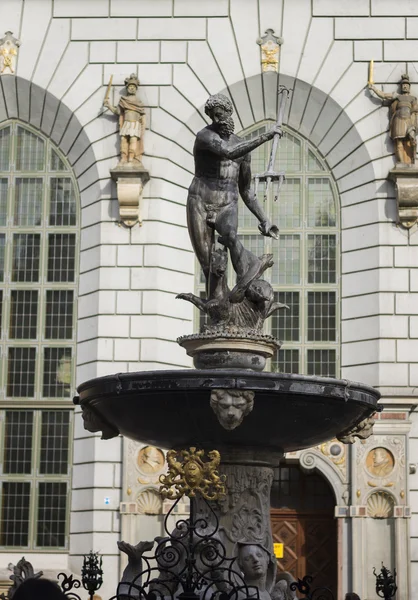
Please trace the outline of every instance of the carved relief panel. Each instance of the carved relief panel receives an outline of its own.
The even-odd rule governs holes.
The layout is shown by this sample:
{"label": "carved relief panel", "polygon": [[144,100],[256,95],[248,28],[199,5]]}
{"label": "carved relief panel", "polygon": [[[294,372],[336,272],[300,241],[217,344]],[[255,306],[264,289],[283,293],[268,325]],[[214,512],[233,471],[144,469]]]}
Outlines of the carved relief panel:
{"label": "carved relief panel", "polygon": [[158,493],[160,485],[159,480],[160,475],[166,472],[166,466],[165,455],[163,450],[154,446],[141,444],[128,439],[124,437],[124,474],[123,503],[127,503],[131,506],[129,512],[135,512],[141,514],[162,514],[163,506],[162,500]]}
{"label": "carved relief panel", "polygon": [[352,484],[358,487],[351,503],[366,506],[365,515],[376,518],[383,518],[393,516],[406,516],[400,507],[406,506],[406,489],[407,485],[406,478],[405,455],[405,435],[375,435],[368,439],[356,444],[356,459],[357,481]]}

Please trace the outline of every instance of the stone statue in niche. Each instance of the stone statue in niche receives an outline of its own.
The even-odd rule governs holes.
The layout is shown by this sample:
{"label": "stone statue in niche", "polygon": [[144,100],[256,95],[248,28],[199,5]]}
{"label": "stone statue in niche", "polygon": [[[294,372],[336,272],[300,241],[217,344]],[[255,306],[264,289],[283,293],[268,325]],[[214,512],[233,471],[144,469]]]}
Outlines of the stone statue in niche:
{"label": "stone statue in niche", "polygon": [[390,104],[390,136],[394,143],[395,147],[395,155],[397,164],[402,165],[415,165],[416,155],[416,144],[418,103],[417,98],[410,93],[410,82],[408,74],[404,74],[400,80],[401,92],[386,93],[380,90],[372,83],[368,84],[369,89],[381,99]]}
{"label": "stone statue in niche", "polygon": [[120,223],[128,227],[133,227],[136,223],[142,224],[141,203],[144,185],[151,179],[149,173],[142,163],[142,156],[144,151],[143,142],[145,127],[145,108],[136,95],[139,84],[139,80],[135,74],[131,74],[124,82],[126,87],[127,95],[121,97],[116,107],[112,105],[109,99],[113,76],[111,76],[107,89],[103,105],[113,113],[119,116],[120,140],[120,159],[116,167],[110,170],[112,178],[117,183],[117,196],[119,205]]}
{"label": "stone statue in niche", "polygon": [[[179,298],[192,302],[210,318],[209,330],[215,333],[225,332],[236,333],[236,328],[259,333],[266,318],[282,305],[273,302],[273,290],[269,283],[260,279],[264,271],[273,265],[272,255],[268,254],[258,257],[244,247],[237,234],[238,224],[238,200],[240,195],[245,204],[258,220],[260,234],[278,239],[278,227],[271,223],[257,199],[251,186],[250,152],[276,135],[280,137],[282,133],[279,125],[253,139],[244,140],[234,134],[233,107],[229,99],[220,93],[208,98],[204,110],[213,122],[198,133],[194,147],[195,175],[188,192],[187,209],[188,229],[193,247],[206,279],[207,302],[191,294],[179,294]],[[228,252],[237,278],[235,287],[230,291],[226,283],[226,271]],[[216,249],[216,233],[217,239],[224,249]]]}
{"label": "stone statue in niche", "polygon": [[108,97],[110,89],[109,87],[103,105],[113,113],[119,116],[120,138],[120,160],[117,168],[135,167],[142,166],[143,142],[143,137],[145,129],[145,110],[143,104],[136,96],[140,81],[137,77],[134,73],[127,77],[124,82],[126,87],[127,95],[121,97],[116,107],[111,104]]}
{"label": "stone statue in niche", "polygon": [[252,411],[254,404],[254,392],[241,390],[230,389],[214,389],[211,391],[210,404],[218,419],[223,428],[227,430],[233,430],[241,424],[244,418]]}

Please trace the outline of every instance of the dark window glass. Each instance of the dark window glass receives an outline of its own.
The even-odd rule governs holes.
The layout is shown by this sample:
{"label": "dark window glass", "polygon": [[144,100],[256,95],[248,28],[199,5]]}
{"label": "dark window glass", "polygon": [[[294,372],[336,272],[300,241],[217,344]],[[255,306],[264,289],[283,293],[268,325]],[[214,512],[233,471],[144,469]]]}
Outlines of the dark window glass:
{"label": "dark window glass", "polygon": [[43,179],[37,178],[15,178],[15,185],[14,214],[14,225],[21,226],[37,226],[41,225],[42,219],[42,205],[43,183]]}
{"label": "dark window glass", "polygon": [[53,348],[44,348],[44,362],[43,385],[43,396],[56,398],[69,397],[71,390],[71,348]]}
{"label": "dark window glass", "polygon": [[299,349],[280,349],[277,354],[276,359],[272,361],[272,370],[276,372],[285,373],[290,373],[299,374]]}
{"label": "dark window glass", "polygon": [[68,470],[69,436],[70,415],[69,411],[42,411],[41,440],[40,465],[40,474],[67,474]]}
{"label": "dark window glass", "polygon": [[72,339],[73,335],[73,320],[74,294],[73,290],[47,290],[46,295],[46,308],[45,337],[48,339]]}
{"label": "dark window glass", "polygon": [[48,240],[48,273],[47,278],[48,282],[73,282],[75,279],[75,234],[50,234]]}
{"label": "dark window glass", "polygon": [[3,282],[4,280],[4,275],[5,255],[5,234],[0,234],[0,281]]}
{"label": "dark window glass", "polygon": [[17,145],[16,168],[19,171],[43,171],[45,164],[45,142],[37,135],[19,126],[17,128]]}
{"label": "dark window glass", "polygon": [[307,333],[308,341],[336,341],[336,292],[313,292],[308,292],[308,322]]}
{"label": "dark window glass", "polygon": [[30,474],[32,470],[32,452],[33,430],[33,411],[6,411],[5,426],[4,457],[3,468],[4,474]]}
{"label": "dark window glass", "polygon": [[50,166],[50,170],[53,171],[68,171],[67,166],[66,168],[65,164],[56,152],[52,149],[51,148]]}
{"label": "dark window glass", "polygon": [[37,530],[36,545],[39,547],[65,547],[66,518],[67,498],[67,482],[39,482],[38,501]]}
{"label": "dark window glass", "polygon": [[7,392],[7,396],[12,397],[22,397],[20,398],[34,397],[35,381],[36,353],[36,348],[18,347],[10,347],[8,355],[8,369]]}
{"label": "dark window glass", "polygon": [[0,130],[0,171],[8,172],[10,168],[9,163],[10,165],[10,151],[11,131],[11,127],[6,127]]}
{"label": "dark window glass", "polygon": [[38,290],[11,290],[10,318],[9,338],[13,339],[36,339],[37,335],[38,296]]}
{"label": "dark window glass", "polygon": [[7,481],[2,483],[1,490],[1,509],[0,532],[0,546],[17,547],[28,546],[29,526],[30,492],[31,483],[27,482],[11,482]]}
{"label": "dark window glass", "polygon": [[336,377],[336,351],[333,349],[308,349],[307,354],[307,374],[312,375],[328,377]]}
{"label": "dark window glass", "polygon": [[319,475],[315,474],[305,474],[295,465],[284,465],[274,470],[274,476],[271,494],[271,506],[275,508],[280,508],[293,510],[304,512],[315,511],[332,513],[334,509],[335,503],[333,492],[325,479]]}
{"label": "dark window glass", "polygon": [[76,201],[72,182],[71,178],[65,177],[67,178],[60,177],[62,178],[51,178],[50,183],[50,205],[49,224],[53,226],[71,226],[76,224]]}
{"label": "dark window glass", "polygon": [[331,235],[313,234],[308,236],[308,283],[323,284],[336,283],[336,235]]}
{"label": "dark window glass", "polygon": [[[9,186],[7,178],[1,178],[0,181],[0,226],[5,226],[7,222],[7,206],[8,188]],[[0,145],[1,143],[1,137],[0,139]]]}
{"label": "dark window glass", "polygon": [[308,219],[308,227],[335,227],[336,223],[336,215],[335,202],[330,180],[326,178],[309,178],[307,187]]}
{"label": "dark window glass", "polygon": [[274,300],[288,306],[290,308],[282,308],[272,315],[272,335],[282,341],[298,341],[300,333],[300,302],[299,292],[292,292],[274,292]]}
{"label": "dark window glass", "polygon": [[35,282],[39,281],[40,253],[40,234],[13,234],[12,278],[12,282]]}

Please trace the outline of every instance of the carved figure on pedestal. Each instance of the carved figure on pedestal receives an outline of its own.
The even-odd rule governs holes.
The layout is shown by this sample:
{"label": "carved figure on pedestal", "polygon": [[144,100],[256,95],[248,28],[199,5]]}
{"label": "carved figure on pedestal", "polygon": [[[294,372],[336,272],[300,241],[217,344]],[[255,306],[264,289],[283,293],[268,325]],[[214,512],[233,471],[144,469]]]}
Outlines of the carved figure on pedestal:
{"label": "carved figure on pedestal", "polygon": [[233,430],[241,424],[244,418],[252,411],[254,404],[254,392],[250,391],[219,389],[215,389],[211,391],[210,404],[218,419],[223,428],[229,430]]}
{"label": "carved figure on pedestal", "polygon": [[390,103],[390,136],[395,145],[395,151],[396,163],[406,165],[415,165],[416,149],[417,121],[418,105],[417,98],[410,93],[410,82],[408,74],[403,74],[401,81],[401,93],[386,93],[380,90],[372,83],[368,83],[368,88],[384,101]]}
{"label": "carved figure on pedestal", "polygon": [[238,222],[238,196],[240,195],[247,206],[260,222],[259,229],[264,236],[278,237],[278,228],[270,222],[251,188],[250,152],[276,135],[282,136],[282,132],[278,126],[252,140],[243,140],[234,134],[233,109],[230,100],[221,94],[208,97],[204,110],[212,120],[212,124],[203,129],[197,134],[194,147],[195,169],[195,176],[189,189],[187,204],[188,228],[193,247],[206,278],[206,287],[209,296],[210,290],[211,256],[214,249],[215,233],[219,234],[218,240],[229,252],[237,280],[235,287],[228,294],[230,303],[241,303],[250,284],[262,274],[264,270],[273,264],[271,255],[256,256],[245,248],[237,236]]}
{"label": "carved figure on pedestal", "polygon": [[143,136],[145,129],[145,110],[141,101],[136,97],[137,89],[140,83],[135,74],[131,74],[124,82],[127,90],[127,96],[121,97],[117,107],[113,106],[110,102],[107,93],[103,105],[113,113],[119,116],[119,122],[121,143],[120,152],[121,155],[118,167],[126,168],[128,166],[134,167],[142,166],[143,142]]}

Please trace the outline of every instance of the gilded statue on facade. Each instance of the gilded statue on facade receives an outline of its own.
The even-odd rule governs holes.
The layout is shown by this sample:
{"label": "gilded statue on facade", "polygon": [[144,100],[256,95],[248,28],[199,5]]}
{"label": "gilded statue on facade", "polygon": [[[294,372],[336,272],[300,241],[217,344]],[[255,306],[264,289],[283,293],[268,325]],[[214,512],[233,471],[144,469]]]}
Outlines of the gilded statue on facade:
{"label": "gilded statue on facade", "polygon": [[143,142],[143,137],[145,129],[145,109],[142,102],[136,96],[138,87],[140,82],[135,74],[132,74],[124,80],[127,92],[127,95],[121,97],[116,107],[110,103],[109,96],[111,81],[109,83],[108,90],[103,105],[113,113],[119,116],[120,140],[120,160],[117,168],[125,168],[130,167],[134,168],[142,166]]}
{"label": "gilded statue on facade", "polygon": [[394,92],[390,93],[386,93],[378,89],[373,82],[369,80],[368,89],[385,102],[390,103],[390,136],[394,143],[396,162],[401,165],[414,165],[416,154],[417,119],[418,107],[418,101],[416,97],[410,93],[410,82],[408,74],[403,74],[401,80],[401,93]]}

